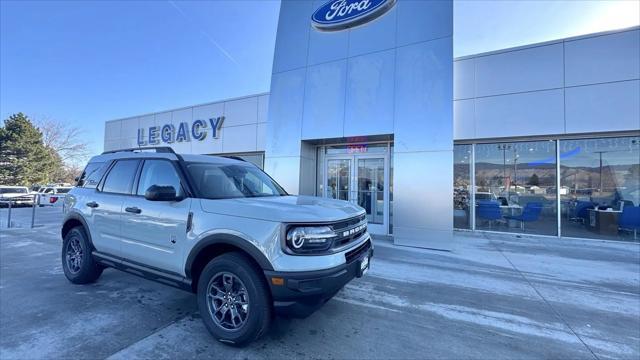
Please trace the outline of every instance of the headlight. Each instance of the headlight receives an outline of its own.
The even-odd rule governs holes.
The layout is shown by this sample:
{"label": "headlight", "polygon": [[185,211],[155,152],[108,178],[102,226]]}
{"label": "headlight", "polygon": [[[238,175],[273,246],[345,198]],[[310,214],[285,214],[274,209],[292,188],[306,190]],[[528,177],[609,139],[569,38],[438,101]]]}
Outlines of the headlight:
{"label": "headlight", "polygon": [[336,234],[330,226],[306,226],[304,227],[293,227],[288,230],[286,240],[288,249],[295,253],[307,253],[328,250],[331,245],[332,238],[336,237]]}

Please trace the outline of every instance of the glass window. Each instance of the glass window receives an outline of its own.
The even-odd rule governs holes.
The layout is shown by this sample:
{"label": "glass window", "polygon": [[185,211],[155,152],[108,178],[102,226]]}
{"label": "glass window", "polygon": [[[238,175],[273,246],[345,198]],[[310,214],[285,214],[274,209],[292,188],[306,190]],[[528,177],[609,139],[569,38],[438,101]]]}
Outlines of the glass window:
{"label": "glass window", "polygon": [[562,235],[572,237],[625,240],[638,240],[637,230],[640,229],[640,217],[634,209],[640,207],[640,137],[620,137],[616,138],[607,138],[572,140],[560,140],[560,160]]}
{"label": "glass window", "polygon": [[128,194],[130,193],[132,185],[139,161],[137,160],[119,160],[112,168],[109,172],[105,180],[102,190],[104,192]]}
{"label": "glass window", "polygon": [[79,187],[96,188],[107,169],[109,163],[101,162],[94,162],[88,164],[78,180],[77,186]]}
{"label": "glass window", "polygon": [[324,196],[324,182],[325,160],[325,151],[324,147],[317,147],[316,150],[317,159],[316,164],[316,196],[320,196],[320,197]]}
{"label": "glass window", "polygon": [[534,142],[523,142],[484,144],[479,144],[475,146],[476,208],[476,229],[485,230],[528,233],[542,235],[557,235],[556,188],[556,149],[554,141],[538,141]]}
{"label": "glass window", "polygon": [[183,193],[180,178],[174,166],[168,160],[145,160],[141,174],[137,190],[137,195],[144,195],[147,189],[153,185],[166,186],[172,186],[176,191],[177,197],[182,197]]}
{"label": "glass window", "polygon": [[393,184],[394,174],[394,146],[395,145],[391,144],[389,150],[390,154],[389,159],[389,213],[389,234],[393,234],[393,194],[394,182]]}
{"label": "glass window", "polygon": [[248,162],[252,163],[258,167],[258,168],[263,169],[264,167],[264,153],[228,153],[224,154],[219,154],[215,156],[232,157],[236,157]]}
{"label": "glass window", "polygon": [[470,229],[470,199],[471,179],[470,175],[471,167],[471,155],[472,145],[454,145],[454,182],[453,191],[454,227],[460,229]]}
{"label": "glass window", "polygon": [[210,199],[220,199],[250,197],[283,196],[287,195],[285,191],[267,175],[262,171],[253,165],[235,164],[195,163],[191,163],[187,167],[197,189],[202,197]]}
{"label": "glass window", "polygon": [[0,188],[0,194],[19,193],[28,193],[28,191],[26,187],[2,187],[4,188]]}

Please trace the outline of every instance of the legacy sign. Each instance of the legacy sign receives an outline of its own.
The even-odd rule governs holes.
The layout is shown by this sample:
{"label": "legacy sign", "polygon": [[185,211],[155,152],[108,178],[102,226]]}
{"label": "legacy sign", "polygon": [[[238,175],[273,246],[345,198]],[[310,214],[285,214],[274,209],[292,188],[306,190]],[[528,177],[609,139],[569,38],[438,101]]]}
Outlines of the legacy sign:
{"label": "legacy sign", "polygon": [[343,30],[348,28],[366,23],[382,15],[394,6],[397,0],[333,0],[326,3],[316,10],[312,16],[312,24],[317,30],[330,31]]}
{"label": "legacy sign", "polygon": [[193,139],[201,141],[206,139],[208,133],[211,133],[211,138],[215,139],[219,137],[220,130],[224,120],[224,116],[212,118],[207,121],[203,120],[196,120],[190,125],[186,122],[181,122],[177,127],[173,124],[166,124],[162,126],[152,126],[147,129],[139,128],[137,138],[138,146],[151,145],[155,145],[161,142],[169,144],[176,142],[187,142]]}

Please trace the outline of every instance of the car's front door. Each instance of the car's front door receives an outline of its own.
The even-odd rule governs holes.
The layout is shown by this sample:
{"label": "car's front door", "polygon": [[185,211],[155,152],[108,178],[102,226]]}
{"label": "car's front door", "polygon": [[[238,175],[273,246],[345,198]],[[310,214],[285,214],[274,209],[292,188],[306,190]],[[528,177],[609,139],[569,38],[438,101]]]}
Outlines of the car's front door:
{"label": "car's front door", "polygon": [[[182,252],[185,246],[188,218],[191,205],[191,199],[184,196],[183,187],[177,169],[171,161],[163,159],[149,159],[143,161],[138,183],[134,188],[133,195],[126,198],[122,208],[122,223],[121,238],[123,258],[134,262],[179,274],[182,272]],[[145,192],[153,185],[174,187],[178,196],[178,201],[151,201],[144,198]]]}

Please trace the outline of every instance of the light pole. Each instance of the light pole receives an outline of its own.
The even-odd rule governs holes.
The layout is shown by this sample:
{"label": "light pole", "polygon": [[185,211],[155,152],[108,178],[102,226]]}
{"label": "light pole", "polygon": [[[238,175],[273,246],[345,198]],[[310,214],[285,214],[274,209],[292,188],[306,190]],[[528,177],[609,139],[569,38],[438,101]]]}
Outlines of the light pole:
{"label": "light pole", "polygon": [[513,184],[517,194],[517,166],[518,158],[517,149],[514,148],[513,150],[514,154],[514,175]]}
{"label": "light pole", "polygon": [[[498,150],[502,151],[503,153],[503,176],[502,181],[504,187],[505,186],[506,174],[506,151],[511,149],[511,145],[509,144],[498,144]],[[505,189],[507,190],[507,199],[509,195],[509,189]]]}

